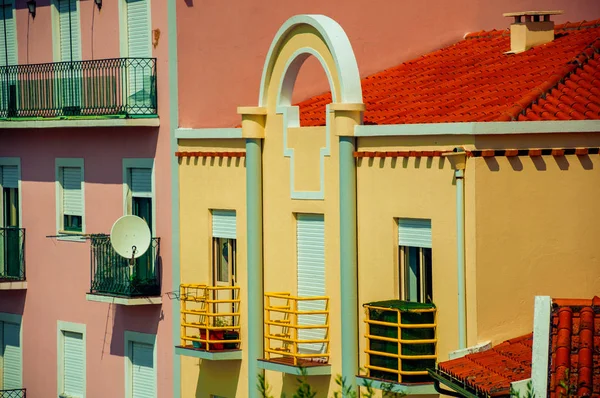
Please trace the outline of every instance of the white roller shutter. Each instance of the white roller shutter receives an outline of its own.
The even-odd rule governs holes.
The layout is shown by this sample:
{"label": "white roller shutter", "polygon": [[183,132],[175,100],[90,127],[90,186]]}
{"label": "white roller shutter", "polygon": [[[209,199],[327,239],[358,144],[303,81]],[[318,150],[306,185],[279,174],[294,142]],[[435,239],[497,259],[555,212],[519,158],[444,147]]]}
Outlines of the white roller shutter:
{"label": "white roller shutter", "polygon": [[[150,19],[147,0],[127,0],[127,26],[128,58],[148,58],[152,56],[151,45],[151,30]],[[150,79],[151,73],[150,66],[147,61],[143,61],[130,60],[128,65],[129,71],[129,105],[148,106],[150,97],[150,89],[151,83]]]}
{"label": "white roller shutter", "polygon": [[401,218],[398,222],[399,230],[398,229],[399,246],[420,247],[423,248],[432,248],[431,237],[431,220],[421,219],[405,219]]}
{"label": "white roller shutter", "polygon": [[22,356],[22,348],[20,342],[20,325],[11,323],[4,323],[0,322],[0,326],[1,330],[0,335],[1,349],[0,353],[2,357],[3,366],[2,383],[2,388],[6,390],[22,388],[22,364],[21,360]]}
{"label": "white roller shutter", "polygon": [[[11,65],[15,65],[18,63],[17,58],[17,46],[16,27],[14,7],[14,0],[0,0],[0,66]],[[5,45],[5,30],[6,32],[6,48]],[[6,57],[7,52],[8,54],[8,64]]]}
{"label": "white roller shutter", "polygon": [[18,166],[1,166],[0,168],[2,180],[1,180],[3,188],[18,188],[18,183],[19,179],[18,174]]}
{"label": "white roller shutter", "polygon": [[84,382],[85,378],[85,347],[82,333],[63,331],[64,340],[63,347],[63,359],[64,363],[63,374],[64,378],[63,385],[64,395],[75,398],[83,396],[85,388]]}
{"label": "white roller shutter", "polygon": [[132,375],[132,398],[151,398],[156,397],[156,373],[154,368],[153,347],[152,345],[132,342],[131,351]]}
{"label": "white roller shutter", "polygon": [[149,168],[132,168],[130,176],[131,180],[131,185],[132,195],[136,197],[152,197],[152,170]]}
{"label": "white roller shutter", "polygon": [[60,43],[60,49],[61,61],[74,61],[81,60],[81,51],[80,24],[77,0],[58,0],[59,23]]}
{"label": "white roller shutter", "polygon": [[223,238],[236,239],[236,211],[220,210],[213,210],[212,215],[212,237]]}
{"label": "white roller shutter", "polygon": [[83,216],[82,177],[81,168],[77,167],[62,167],[62,182],[63,208],[63,213],[66,215]]}
{"label": "white roller shutter", "polygon": [[[299,214],[297,218],[297,291],[299,297],[307,297],[324,296],[326,292],[325,283],[325,253],[324,230],[324,215]],[[300,315],[298,321],[299,325],[325,325],[326,315]],[[325,329],[299,329],[298,334],[299,339],[323,339],[325,335]],[[321,301],[305,302],[301,301],[297,304],[299,310],[310,311],[325,310],[325,303]],[[304,351],[317,352],[323,352],[325,346],[321,343],[316,344],[302,344],[299,348]]]}

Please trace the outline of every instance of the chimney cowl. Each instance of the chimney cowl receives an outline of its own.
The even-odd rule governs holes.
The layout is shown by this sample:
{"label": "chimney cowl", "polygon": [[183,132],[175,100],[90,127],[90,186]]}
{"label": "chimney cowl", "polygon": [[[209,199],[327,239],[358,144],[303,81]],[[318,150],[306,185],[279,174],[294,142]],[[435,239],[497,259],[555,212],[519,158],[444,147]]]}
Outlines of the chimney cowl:
{"label": "chimney cowl", "polygon": [[521,53],[535,46],[548,43],[554,41],[554,22],[550,20],[550,16],[563,14],[563,10],[555,10],[551,11],[531,11],[504,13],[503,16],[508,17],[513,17],[514,21],[510,26],[511,49],[508,53]]}

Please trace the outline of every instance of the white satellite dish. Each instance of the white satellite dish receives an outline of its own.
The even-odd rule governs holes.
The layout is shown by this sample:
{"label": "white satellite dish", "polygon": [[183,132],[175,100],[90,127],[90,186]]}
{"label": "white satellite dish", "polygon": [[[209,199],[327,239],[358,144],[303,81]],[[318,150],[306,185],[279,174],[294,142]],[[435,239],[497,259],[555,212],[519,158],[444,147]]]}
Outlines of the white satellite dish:
{"label": "white satellite dish", "polygon": [[145,220],[137,216],[131,215],[127,215],[119,218],[113,225],[111,230],[110,239],[112,245],[115,251],[121,256],[132,260],[141,256],[148,250],[151,240],[151,232]]}

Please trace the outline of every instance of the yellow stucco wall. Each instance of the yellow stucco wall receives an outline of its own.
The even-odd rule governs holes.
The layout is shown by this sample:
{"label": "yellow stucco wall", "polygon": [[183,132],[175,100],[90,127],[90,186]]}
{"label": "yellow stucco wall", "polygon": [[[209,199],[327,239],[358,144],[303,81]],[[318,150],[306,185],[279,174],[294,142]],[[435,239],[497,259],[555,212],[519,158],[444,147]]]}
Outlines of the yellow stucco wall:
{"label": "yellow stucco wall", "polygon": [[[181,257],[180,270],[182,283],[211,283],[212,228],[210,211],[214,209],[235,210],[237,226],[237,277],[241,301],[241,348],[246,347],[247,302],[245,298],[247,294],[246,251],[245,158],[211,158],[183,157],[179,163],[180,193],[180,251]],[[181,385],[182,397],[208,398],[212,395],[227,397],[247,396],[247,374],[246,363],[242,361],[211,361],[188,357],[181,357]],[[180,140],[179,151],[233,152],[245,150],[244,140]]]}
{"label": "yellow stucco wall", "polygon": [[[598,253],[598,238],[600,231],[600,156],[595,154],[587,156],[568,155],[563,157],[544,156],[533,158],[527,156],[515,158],[497,157],[488,159],[474,158],[468,161],[465,179],[475,178],[476,243],[478,340],[492,340],[494,344],[515,336],[531,332],[533,323],[533,303],[535,294],[556,297],[590,298],[600,292],[600,257]],[[533,134],[525,136],[484,137],[478,140],[477,146],[483,148],[553,148],[598,146],[600,142],[596,134]]]}

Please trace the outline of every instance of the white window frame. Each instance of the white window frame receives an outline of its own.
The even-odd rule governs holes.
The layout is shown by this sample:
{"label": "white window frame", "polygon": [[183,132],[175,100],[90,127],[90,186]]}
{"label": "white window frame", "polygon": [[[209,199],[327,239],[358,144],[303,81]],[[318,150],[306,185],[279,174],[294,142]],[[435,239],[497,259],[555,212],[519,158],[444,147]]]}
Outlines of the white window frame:
{"label": "white window frame", "polygon": [[[52,36],[53,50],[53,62],[61,62],[60,33],[60,26],[59,15],[58,6],[59,8],[58,0],[52,0],[51,3]],[[79,53],[82,54],[82,58],[83,60],[82,46],[81,25],[81,21],[80,0],[76,0],[76,8],[77,18],[79,18],[79,24],[80,28],[79,35]]]}
{"label": "white window frame", "polygon": [[[118,0],[119,22],[120,55],[121,57],[125,58],[129,56],[128,45],[128,36],[127,13],[127,0]],[[149,19],[149,26],[152,27],[151,0],[145,0],[147,5],[147,11]],[[154,47],[152,46],[153,34],[151,31],[150,38],[150,45],[151,53]],[[152,53],[147,56],[152,57]]]}
{"label": "white window frame", "polygon": [[69,332],[82,334],[83,338],[84,351],[83,353],[84,377],[83,384],[84,388],[82,398],[86,398],[87,382],[87,354],[86,331],[86,325],[82,324],[62,321],[58,320],[57,323],[57,396],[59,396],[63,393],[64,387],[64,332]]}
{"label": "white window frame", "polygon": [[[22,212],[22,190],[21,167],[21,161],[19,157],[0,157],[0,168],[4,166],[17,166],[18,180],[18,204],[19,226],[23,225]],[[3,191],[2,181],[1,174],[2,171],[0,169],[0,225],[3,225],[3,219],[4,215],[2,210],[4,207],[2,191]]]}
{"label": "white window frame", "polygon": [[123,215],[128,215],[132,214],[131,174],[130,171],[133,168],[147,168],[151,169],[151,188],[152,210],[152,232],[154,236],[158,236],[156,231],[156,204],[155,177],[154,158],[123,158]]}
{"label": "white window frame", "polygon": [[15,20],[15,25],[14,23],[15,29],[14,35],[15,37],[15,56],[17,60],[17,65],[18,63],[19,58],[18,56],[19,50],[18,46],[19,42],[18,37],[18,31],[16,18],[17,18],[16,0],[4,0],[6,1],[10,3],[11,3],[12,9],[13,17]]}
{"label": "white window frame", "polygon": [[[23,376],[23,336],[22,319],[22,315],[8,313],[4,313],[0,312],[0,324],[4,323],[19,324],[19,332],[20,350],[21,358],[20,356],[21,370],[21,380]],[[3,375],[0,371],[0,387],[2,382]],[[5,366],[0,366],[1,371]],[[4,360],[0,357],[0,363]]]}
{"label": "white window frame", "polygon": [[[57,239],[62,240],[80,242],[85,242],[85,237],[83,236],[86,231],[85,189],[85,179],[84,158],[56,158],[55,163],[55,180],[56,202],[56,233],[62,235]],[[63,218],[62,198],[63,192],[61,179],[62,179],[62,167],[77,167],[81,168],[82,181],[81,182],[82,210],[82,231],[78,232],[64,231],[63,226]]]}
{"label": "white window frame", "polygon": [[153,355],[154,377],[156,384],[156,393],[158,393],[157,362],[157,353],[156,334],[150,334],[125,330],[124,335],[124,350],[125,392],[125,398],[131,398],[133,393],[132,388],[133,379],[132,378],[132,352],[131,348],[133,343],[138,343],[152,345],[153,349]]}

